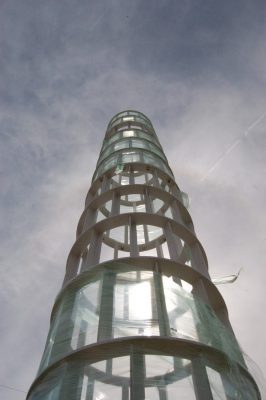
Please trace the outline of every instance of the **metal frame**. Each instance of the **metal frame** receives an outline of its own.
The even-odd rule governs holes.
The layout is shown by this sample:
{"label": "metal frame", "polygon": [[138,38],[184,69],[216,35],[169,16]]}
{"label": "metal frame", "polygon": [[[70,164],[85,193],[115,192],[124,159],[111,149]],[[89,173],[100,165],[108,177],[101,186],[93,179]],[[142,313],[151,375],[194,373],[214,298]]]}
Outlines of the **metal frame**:
{"label": "metal frame", "polygon": [[[168,385],[190,377],[193,397],[197,400],[214,400],[213,393],[206,367],[213,368],[220,373],[222,382],[226,381],[225,376],[233,365],[239,376],[245,381],[255,397],[261,399],[256,384],[247,369],[230,324],[224,300],[210,279],[206,254],[195,233],[191,217],[183,202],[182,193],[175,182],[172,173],[150,120],[143,114],[133,110],[127,110],[114,116],[108,126],[99,159],[85,203],[85,208],[78,223],[75,243],[69,253],[63,286],[56,299],[51,315],[51,331],[54,335],[51,341],[49,334],[44,354],[45,368],[41,365],[38,376],[33,383],[27,396],[27,400],[46,400],[50,396],[34,397],[42,387],[49,391],[49,381],[52,389],[58,379],[58,400],[67,399],[71,392],[71,399],[94,400],[95,381],[119,387],[121,400],[144,400],[146,387],[156,387],[159,400],[168,400]],[[205,344],[202,334],[209,335],[196,326],[198,338],[187,340],[172,331],[168,306],[168,292],[163,285],[167,277],[182,291],[185,283],[191,285],[190,304],[195,301],[193,308],[203,327],[205,323],[202,310],[208,310],[213,317],[228,332],[239,358],[234,360],[217,346],[211,335]],[[142,276],[149,276],[150,292],[141,300],[151,302],[150,323],[158,327],[157,333],[150,337],[139,331],[139,337],[131,336],[123,330],[124,337],[114,338],[115,316],[115,291],[119,282],[126,282],[128,274],[133,274],[132,285],[139,285],[146,280]],[[126,130],[140,130],[148,134],[162,156],[150,149],[136,148],[124,148],[107,155],[108,147],[126,139],[121,137],[113,142],[108,140],[115,134]],[[146,375],[145,359],[149,354],[173,356],[173,371],[149,379]],[[79,304],[75,295],[96,281],[100,283],[96,310],[90,306],[89,300],[85,298]],[[113,358],[129,356],[128,378],[113,373]],[[124,318],[128,326],[133,326],[129,315],[130,283],[124,289]],[[97,338],[88,344],[87,332],[90,328],[91,314],[97,321]],[[123,162],[123,157],[130,150],[140,155],[138,162]],[[100,172],[102,166],[111,158],[116,157],[116,164]],[[103,371],[91,364],[106,360],[106,370]],[[100,263],[104,252],[103,247],[109,250],[109,261]],[[84,316],[78,316],[80,326],[75,330],[76,314],[82,311]],[[143,153],[152,155],[151,163],[144,162]],[[64,326],[68,326],[69,337],[64,337]],[[71,347],[71,336],[75,338],[76,348]],[[150,142],[146,139],[138,137],[138,141]],[[142,256],[151,252],[155,256]],[[131,212],[122,212],[128,208]]]}

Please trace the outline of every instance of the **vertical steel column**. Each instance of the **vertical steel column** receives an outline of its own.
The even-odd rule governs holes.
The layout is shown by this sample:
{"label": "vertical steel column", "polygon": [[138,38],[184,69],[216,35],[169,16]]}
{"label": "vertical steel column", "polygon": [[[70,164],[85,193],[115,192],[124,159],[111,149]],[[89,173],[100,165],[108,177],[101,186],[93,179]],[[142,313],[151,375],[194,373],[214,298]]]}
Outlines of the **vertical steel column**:
{"label": "vertical steel column", "polygon": [[196,398],[198,400],[214,400],[212,394],[206,369],[205,365],[200,357],[192,359],[192,375]]}
{"label": "vertical steel column", "polygon": [[130,360],[131,382],[130,390],[131,394],[131,400],[145,400],[145,389],[144,385],[145,371],[145,364],[144,355],[133,348],[131,353]]}
{"label": "vertical steel column", "polygon": [[112,271],[104,271],[102,281],[101,300],[99,316],[98,337],[98,341],[104,340],[112,338],[113,321],[114,295],[114,291],[116,276]]}

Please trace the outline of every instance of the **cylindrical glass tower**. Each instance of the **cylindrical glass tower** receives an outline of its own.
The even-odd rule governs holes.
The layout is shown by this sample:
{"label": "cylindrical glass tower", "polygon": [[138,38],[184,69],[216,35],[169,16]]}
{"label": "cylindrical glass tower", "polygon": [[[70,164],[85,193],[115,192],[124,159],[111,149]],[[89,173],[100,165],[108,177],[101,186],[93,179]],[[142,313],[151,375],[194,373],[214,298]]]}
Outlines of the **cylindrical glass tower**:
{"label": "cylindrical glass tower", "polygon": [[256,384],[248,370],[229,322],[225,303],[217,288],[210,280],[206,255],[195,233],[191,217],[186,207],[184,195],[178,187],[150,120],[140,112],[126,111],[116,115],[109,123],[92,182],[77,229],[77,237],[68,257],[63,287],[56,299],[52,312],[50,330],[38,374],[29,391],[27,400],[144,400],[194,400],[253,400],[261,398]]}

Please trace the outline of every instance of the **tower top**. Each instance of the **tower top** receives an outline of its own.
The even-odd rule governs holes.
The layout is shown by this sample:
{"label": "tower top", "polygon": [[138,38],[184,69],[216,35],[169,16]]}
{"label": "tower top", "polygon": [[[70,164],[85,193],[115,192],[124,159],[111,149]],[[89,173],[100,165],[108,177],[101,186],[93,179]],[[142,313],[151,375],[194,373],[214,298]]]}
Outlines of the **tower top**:
{"label": "tower top", "polygon": [[136,110],[124,110],[114,115],[110,121],[107,129],[111,126],[113,126],[114,122],[115,121],[119,120],[124,121],[136,121],[136,118],[140,118],[146,120],[152,127],[152,124],[149,118],[144,114],[143,113]]}

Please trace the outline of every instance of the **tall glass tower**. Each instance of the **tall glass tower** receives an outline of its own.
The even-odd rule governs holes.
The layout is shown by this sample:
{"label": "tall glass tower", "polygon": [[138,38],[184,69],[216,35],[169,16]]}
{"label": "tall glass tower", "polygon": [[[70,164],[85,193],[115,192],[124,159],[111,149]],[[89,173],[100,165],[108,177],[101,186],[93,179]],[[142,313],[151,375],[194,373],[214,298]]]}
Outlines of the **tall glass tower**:
{"label": "tall glass tower", "polygon": [[108,125],[97,165],[78,226],[76,240],[69,254],[63,286],[55,301],[51,316],[51,325],[43,356],[37,376],[28,393],[28,400],[181,400],[250,400],[261,399],[257,385],[248,370],[230,324],[225,303],[220,293],[210,279],[206,254],[195,233],[191,217],[186,207],[185,197],[178,187],[150,120],[140,112],[126,111],[114,116]]}

